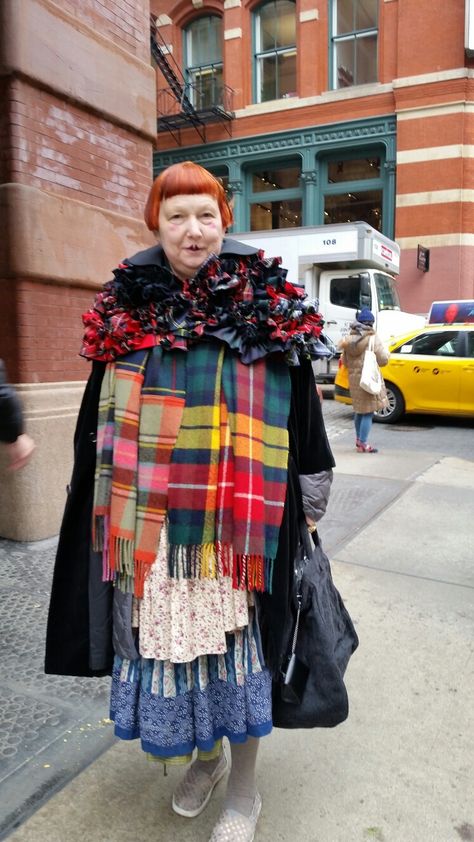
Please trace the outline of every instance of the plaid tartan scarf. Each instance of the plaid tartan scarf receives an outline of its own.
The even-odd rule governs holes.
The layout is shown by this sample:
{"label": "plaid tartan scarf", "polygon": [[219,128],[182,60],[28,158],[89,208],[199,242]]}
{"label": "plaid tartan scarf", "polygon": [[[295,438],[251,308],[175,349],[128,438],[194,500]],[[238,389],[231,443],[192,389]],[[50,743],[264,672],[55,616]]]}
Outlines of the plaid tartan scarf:
{"label": "plaid tartan scarf", "polygon": [[115,579],[120,588],[142,597],[145,574],[156,558],[160,532],[167,508],[167,490],[170,461],[180,424],[184,405],[185,383],[185,360],[181,354],[168,354],[160,347],[137,351],[107,365],[100,395],[94,496],[93,547],[103,552],[103,575],[106,580]]}
{"label": "plaid tartan scarf", "polygon": [[137,351],[107,366],[100,400],[94,509],[94,546],[103,550],[105,578],[115,578],[120,587],[141,597],[145,575],[155,560],[161,526],[167,513],[169,524],[169,573],[175,577],[206,577],[231,576],[234,587],[271,591],[272,566],[276,553],[286,491],[288,448],[287,422],[290,404],[290,378],[284,361],[268,357],[246,367],[223,344],[200,342],[188,352],[163,350]]}

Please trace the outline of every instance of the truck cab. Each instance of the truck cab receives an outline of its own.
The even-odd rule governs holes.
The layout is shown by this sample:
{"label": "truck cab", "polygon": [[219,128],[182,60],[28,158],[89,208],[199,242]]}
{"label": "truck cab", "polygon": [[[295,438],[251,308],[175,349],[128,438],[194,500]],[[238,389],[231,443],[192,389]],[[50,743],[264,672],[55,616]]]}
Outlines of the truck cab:
{"label": "truck cab", "polygon": [[[386,334],[389,338],[398,317],[390,314],[402,312],[397,289],[392,277],[384,272],[371,269],[356,271],[331,269],[325,271],[325,278],[319,277],[317,284],[319,292],[319,307],[325,318],[325,331],[335,344],[347,333],[357,311],[367,306],[374,314],[377,328],[380,334]],[[313,285],[316,266],[309,270],[306,278],[305,289],[310,290]]]}

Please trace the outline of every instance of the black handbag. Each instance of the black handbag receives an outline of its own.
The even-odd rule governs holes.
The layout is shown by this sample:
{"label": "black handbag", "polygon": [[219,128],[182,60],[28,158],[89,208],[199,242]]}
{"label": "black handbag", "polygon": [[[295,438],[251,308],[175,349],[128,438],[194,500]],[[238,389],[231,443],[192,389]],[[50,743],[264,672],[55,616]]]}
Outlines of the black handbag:
{"label": "black handbag", "polygon": [[347,692],[344,682],[344,674],[350,657],[357,647],[359,642],[353,623],[338,591],[333,583],[329,561],[319,542],[315,546],[303,520],[300,524],[300,539],[294,566],[294,582],[293,599],[294,617],[288,655],[280,681],[274,681],[272,707],[273,723],[276,727],[291,728],[333,727],[347,719],[349,709]]}

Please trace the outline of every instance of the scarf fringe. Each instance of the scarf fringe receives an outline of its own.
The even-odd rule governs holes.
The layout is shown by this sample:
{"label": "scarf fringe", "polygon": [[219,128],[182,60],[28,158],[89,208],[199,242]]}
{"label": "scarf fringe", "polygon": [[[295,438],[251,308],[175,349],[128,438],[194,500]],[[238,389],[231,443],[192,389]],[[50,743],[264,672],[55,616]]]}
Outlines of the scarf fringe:
{"label": "scarf fringe", "polygon": [[218,556],[217,547],[212,543],[207,543],[203,545],[174,545],[170,546],[169,555],[169,573],[170,577],[178,579],[183,578],[218,578],[219,573],[218,568]]}
{"label": "scarf fringe", "polygon": [[232,572],[232,566],[233,556],[232,545],[229,543],[225,543],[221,541],[217,541],[216,546],[219,568],[219,575],[227,577],[230,577]]}
{"label": "scarf fringe", "polygon": [[145,580],[149,573],[154,562],[154,559],[146,558],[139,558],[135,555],[134,564],[134,572],[133,591],[136,598],[143,598],[144,594],[144,588]]}
{"label": "scarf fringe", "polygon": [[118,535],[112,534],[109,543],[109,565],[111,570],[117,573],[121,576],[125,575],[131,577],[134,575],[134,553],[135,547],[133,538],[127,538]]}
{"label": "scarf fringe", "polygon": [[115,585],[120,591],[126,594],[130,593],[134,593],[134,580],[131,576],[124,574],[120,574],[114,577],[113,576]]}
{"label": "scarf fringe", "polygon": [[[231,543],[219,542],[188,546],[176,545],[170,547],[169,558],[169,576],[178,579],[231,577],[235,589],[272,592],[274,558],[265,558],[257,554],[234,554]],[[109,538],[110,525],[108,516],[101,515],[94,518],[94,551],[102,551],[103,565],[103,581],[115,581],[116,586],[124,593],[133,593],[138,598],[143,598],[145,581],[155,560],[148,553],[146,557],[136,557],[133,540],[116,535]]]}
{"label": "scarf fringe", "polygon": [[115,573],[110,564],[110,541],[109,537],[110,531],[110,516],[107,514],[95,514],[93,518],[92,537],[92,548],[94,551],[102,554],[102,582],[114,581],[115,577]]}
{"label": "scarf fringe", "polygon": [[[234,554],[232,544],[218,541],[217,542],[191,546],[175,545],[170,547],[169,556],[169,576],[178,579],[232,577],[233,589],[245,589],[271,593],[274,567],[274,559],[255,554]],[[146,557],[136,557],[133,539],[115,535],[110,539],[110,518],[106,515],[96,515],[94,519],[93,538],[93,550],[102,553],[103,567],[102,581],[114,581],[117,587],[124,593],[133,593],[138,598],[143,598],[145,580],[155,560],[148,553]]]}
{"label": "scarf fringe", "polygon": [[258,554],[233,554],[232,545],[217,542],[203,545],[174,545],[170,547],[169,558],[169,574],[171,578],[179,579],[202,578],[211,578],[216,579],[222,576],[232,576],[233,589],[263,591],[271,593],[274,562],[274,558],[266,558]]}

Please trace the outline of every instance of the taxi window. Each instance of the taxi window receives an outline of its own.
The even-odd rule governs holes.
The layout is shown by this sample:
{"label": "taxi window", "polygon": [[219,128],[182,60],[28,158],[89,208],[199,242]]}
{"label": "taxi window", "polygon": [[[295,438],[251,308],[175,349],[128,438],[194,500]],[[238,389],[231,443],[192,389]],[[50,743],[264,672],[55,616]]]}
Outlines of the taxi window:
{"label": "taxi window", "polygon": [[436,355],[446,357],[456,356],[458,353],[457,349],[458,343],[458,331],[444,331],[433,333],[425,333],[420,335],[412,340],[409,345],[403,345],[402,353],[408,353],[416,355]]}
{"label": "taxi window", "polygon": [[467,350],[466,355],[470,358],[474,358],[474,330],[468,332],[466,337],[467,339]]}

